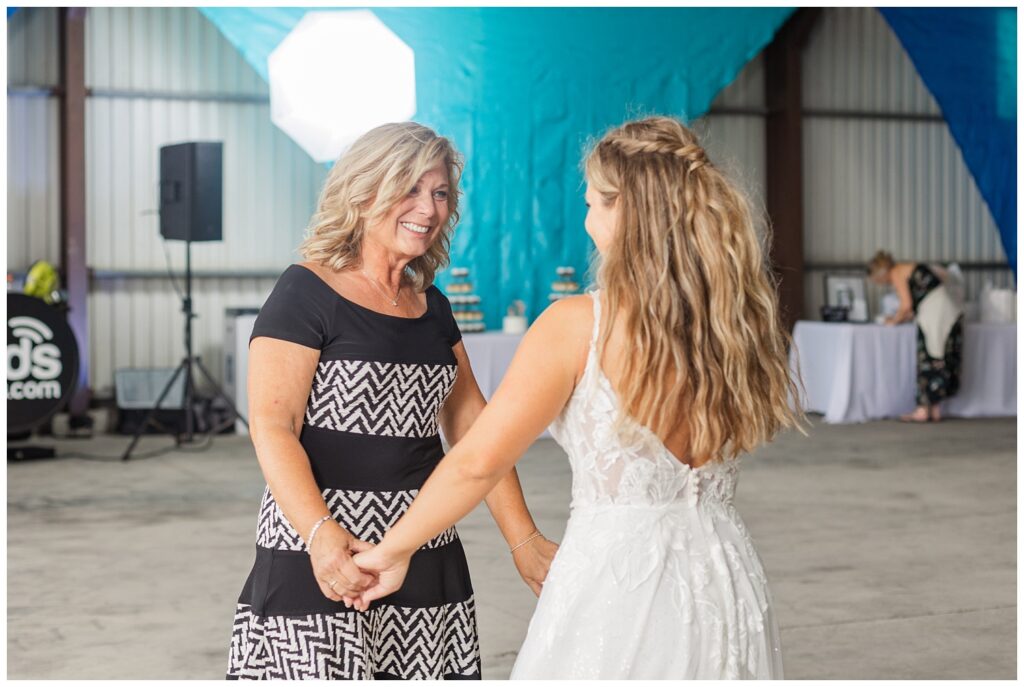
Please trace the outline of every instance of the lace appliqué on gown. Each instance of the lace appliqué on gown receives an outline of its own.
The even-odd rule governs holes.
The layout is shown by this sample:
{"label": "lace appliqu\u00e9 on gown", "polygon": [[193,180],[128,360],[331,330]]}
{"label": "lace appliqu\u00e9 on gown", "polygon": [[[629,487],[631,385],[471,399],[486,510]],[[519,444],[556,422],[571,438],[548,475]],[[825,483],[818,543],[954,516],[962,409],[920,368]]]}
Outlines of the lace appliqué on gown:
{"label": "lace appliqu\u00e9 on gown", "polygon": [[563,540],[544,585],[528,634],[511,675],[515,679],[568,678],[587,679],[782,678],[781,651],[766,575],[747,530],[733,504],[739,469],[739,461],[712,462],[694,469],[678,461],[652,431],[630,420],[623,437],[613,429],[619,406],[613,387],[600,369],[596,346],[601,305],[595,292],[593,333],[583,378],[559,418],[551,426],[552,435],[568,453],[573,473],[571,514]]}

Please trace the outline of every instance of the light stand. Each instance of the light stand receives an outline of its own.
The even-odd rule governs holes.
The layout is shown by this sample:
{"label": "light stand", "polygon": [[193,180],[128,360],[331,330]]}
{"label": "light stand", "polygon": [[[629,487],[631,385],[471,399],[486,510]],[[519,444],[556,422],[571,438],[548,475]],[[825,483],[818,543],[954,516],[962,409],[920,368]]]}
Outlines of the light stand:
{"label": "light stand", "polygon": [[185,295],[182,302],[182,311],[185,315],[184,334],[186,355],[164,387],[153,406],[135,432],[132,440],[122,457],[122,461],[128,461],[134,448],[180,374],[185,373],[184,396],[184,413],[185,429],[184,433],[176,436],[176,445],[194,442],[194,414],[193,399],[195,394],[193,367],[197,368],[214,390],[216,397],[224,400],[232,412],[232,420],[237,417],[248,428],[248,422],[202,364],[199,357],[193,355],[192,336],[192,321],[195,316],[192,305],[191,238],[185,240],[186,252]]}

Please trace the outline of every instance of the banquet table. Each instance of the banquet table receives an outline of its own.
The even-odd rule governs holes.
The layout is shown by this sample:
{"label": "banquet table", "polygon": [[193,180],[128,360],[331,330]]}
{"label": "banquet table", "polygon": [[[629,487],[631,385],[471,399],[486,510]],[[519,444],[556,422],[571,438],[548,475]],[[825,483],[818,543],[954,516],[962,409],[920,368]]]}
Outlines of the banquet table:
{"label": "banquet table", "polygon": [[518,334],[506,334],[501,332],[465,333],[462,339],[477,382],[485,398],[489,401],[509,366],[522,336]]}
{"label": "banquet table", "polygon": [[[502,332],[464,333],[463,341],[475,378],[482,393],[489,402],[509,366],[523,335],[517,334],[506,334]],[[540,436],[544,438],[551,437],[546,430]]]}
{"label": "banquet table", "polygon": [[[865,324],[798,321],[794,330],[790,363],[791,371],[799,369],[805,389],[802,399],[805,410],[823,413],[827,423],[850,423],[895,417],[914,410],[916,381],[916,327],[912,324],[893,326]],[[961,417],[1016,416],[1016,324],[969,323],[965,325],[960,391],[943,404],[943,415]]]}

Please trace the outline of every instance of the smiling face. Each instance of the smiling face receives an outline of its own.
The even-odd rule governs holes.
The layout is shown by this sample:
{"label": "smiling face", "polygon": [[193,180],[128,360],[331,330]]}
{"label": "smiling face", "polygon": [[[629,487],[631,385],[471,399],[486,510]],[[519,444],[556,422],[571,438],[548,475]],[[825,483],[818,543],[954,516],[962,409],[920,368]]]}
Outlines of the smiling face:
{"label": "smiling face", "polygon": [[594,242],[599,253],[604,254],[606,250],[611,244],[614,234],[617,219],[614,201],[608,204],[589,182],[585,195],[588,210],[585,220],[585,228],[588,234]]}
{"label": "smiling face", "polygon": [[443,164],[439,164],[423,174],[406,196],[402,199],[379,221],[366,227],[366,239],[379,245],[390,255],[399,260],[410,260],[422,256],[441,234],[449,219],[449,181]]}

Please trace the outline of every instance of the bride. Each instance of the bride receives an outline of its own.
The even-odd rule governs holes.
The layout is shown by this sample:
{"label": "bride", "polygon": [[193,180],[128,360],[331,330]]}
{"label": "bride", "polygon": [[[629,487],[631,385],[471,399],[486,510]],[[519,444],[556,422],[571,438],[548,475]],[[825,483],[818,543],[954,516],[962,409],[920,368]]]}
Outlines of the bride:
{"label": "bride", "polygon": [[786,337],[778,322],[776,298],[748,204],[741,193],[711,164],[691,131],[674,118],[650,117],[610,130],[585,160],[587,214],[585,226],[601,257],[596,292],[559,301],[547,309],[526,334],[502,383],[469,432],[440,463],[407,512],[375,548],[355,556],[357,566],[378,576],[376,585],[345,602],[360,608],[401,588],[413,551],[471,511],[548,425],[568,455],[573,473],[571,514],[511,678],[782,678],[782,666],[777,626],[764,569],[733,503],[740,457],[784,428],[800,426],[800,416],[787,403],[793,388],[787,366]]}

